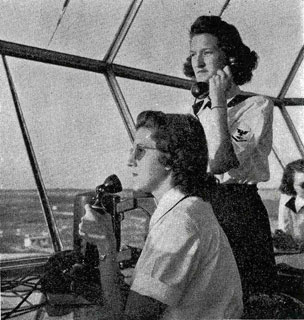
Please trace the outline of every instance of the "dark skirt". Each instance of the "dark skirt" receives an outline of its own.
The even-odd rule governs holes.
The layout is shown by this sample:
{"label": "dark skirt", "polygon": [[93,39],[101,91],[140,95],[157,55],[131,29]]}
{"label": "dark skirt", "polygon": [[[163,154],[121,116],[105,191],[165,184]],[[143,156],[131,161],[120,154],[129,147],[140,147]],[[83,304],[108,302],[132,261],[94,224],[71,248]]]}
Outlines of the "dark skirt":
{"label": "dark skirt", "polygon": [[267,211],[258,193],[256,185],[226,184],[221,184],[213,194],[211,202],[214,212],[230,243],[237,263],[241,278],[244,297],[245,301],[251,294],[262,293],[266,293],[270,294],[276,290],[276,271],[270,224]]}

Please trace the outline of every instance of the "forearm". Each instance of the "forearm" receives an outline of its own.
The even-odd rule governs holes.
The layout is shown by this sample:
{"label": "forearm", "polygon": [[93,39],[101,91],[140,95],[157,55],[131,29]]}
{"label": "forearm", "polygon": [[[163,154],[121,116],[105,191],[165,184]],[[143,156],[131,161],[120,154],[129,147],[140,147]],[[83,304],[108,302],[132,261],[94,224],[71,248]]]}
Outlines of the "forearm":
{"label": "forearm", "polygon": [[129,291],[128,297],[125,305],[118,282],[118,277],[117,277],[119,270],[118,265],[115,260],[115,255],[110,255],[102,260],[99,265],[101,283],[103,294],[103,301],[108,315],[107,319],[112,320],[160,320],[162,315],[166,308],[166,305],[150,297],[141,295],[133,291]]}
{"label": "forearm", "polygon": [[124,305],[121,293],[121,287],[119,283],[119,268],[117,260],[116,241],[113,231],[112,221],[109,214],[102,214],[95,212],[88,204],[84,206],[87,213],[83,216],[79,225],[79,234],[89,242],[97,246],[99,257],[99,264],[100,280],[101,284],[104,309],[107,314],[107,319],[112,320],[117,320],[122,319],[122,316]]}
{"label": "forearm", "polygon": [[210,109],[203,113],[201,121],[204,128],[208,145],[209,157],[209,163],[210,171],[215,174],[220,174],[238,166],[238,161],[233,148],[230,135],[228,128],[227,115],[227,109],[225,105],[214,105],[210,111]]}
{"label": "forearm", "polygon": [[100,255],[99,269],[100,273],[100,280],[103,293],[104,303],[105,306],[108,311],[109,315],[109,319],[118,320],[123,318],[123,313],[124,305],[120,289],[118,282],[118,274],[119,270],[117,261],[116,260],[116,253],[112,253],[105,256]]}

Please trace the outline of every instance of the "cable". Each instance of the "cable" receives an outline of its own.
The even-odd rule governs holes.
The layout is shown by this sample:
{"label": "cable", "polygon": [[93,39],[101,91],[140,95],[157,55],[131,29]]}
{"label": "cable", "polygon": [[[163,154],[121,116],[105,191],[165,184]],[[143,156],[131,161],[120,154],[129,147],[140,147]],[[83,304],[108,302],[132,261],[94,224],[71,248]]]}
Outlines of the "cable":
{"label": "cable", "polygon": [[141,206],[137,206],[137,207],[133,209],[139,208],[143,210],[149,218],[151,218],[151,214],[148,210]]}
{"label": "cable", "polygon": [[223,6],[220,12],[219,16],[220,18],[228,6],[230,1],[231,0],[226,0],[226,1]]}
{"label": "cable", "polygon": [[65,0],[60,16],[58,20],[54,31],[49,41],[48,46],[49,46],[58,28],[65,13],[68,5],[70,1],[71,0]]}
{"label": "cable", "polygon": [[3,319],[3,320],[7,319],[13,314],[17,312],[21,306],[34,291],[37,290],[37,289],[40,284],[41,280],[40,278],[36,284],[35,284],[34,288],[31,289],[33,290],[28,290],[30,291],[26,294],[24,296],[21,301],[21,302],[18,303],[16,307],[14,307],[11,311],[7,313]]}
{"label": "cable", "polygon": [[[24,314],[32,312],[42,307],[46,304],[45,302],[37,305],[35,305],[28,307],[22,307],[18,309],[20,310],[14,311],[14,314],[10,313],[3,312],[3,310],[7,310],[4,308],[2,308],[2,317],[4,314],[4,318],[1,319],[5,320],[4,319],[17,317]],[[8,315],[8,317],[6,316]]]}

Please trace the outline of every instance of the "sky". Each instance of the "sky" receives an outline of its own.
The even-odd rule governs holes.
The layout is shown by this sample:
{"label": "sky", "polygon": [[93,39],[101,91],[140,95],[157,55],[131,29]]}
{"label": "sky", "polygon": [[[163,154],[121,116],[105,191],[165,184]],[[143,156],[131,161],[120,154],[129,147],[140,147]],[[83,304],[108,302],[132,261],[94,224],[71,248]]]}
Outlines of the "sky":
{"label": "sky", "polygon": [[[127,163],[128,152],[131,144],[103,75],[7,57],[8,62],[31,138],[39,166],[46,188],[94,188],[110,174],[116,173],[122,181],[124,187],[130,187],[132,183]],[[50,44],[50,40],[61,12],[64,1],[54,0],[0,0],[0,40],[9,41],[101,60],[106,53],[131,2],[127,0],[71,0],[63,18]],[[303,0],[231,0],[222,18],[238,28],[244,42],[259,55],[259,65],[251,82],[242,89],[272,96],[277,96],[303,44]],[[225,1],[189,0],[144,0],[114,63],[184,78],[182,67],[189,50],[188,31],[192,22],[200,15],[208,14],[218,15]],[[1,85],[0,98],[1,179],[0,189],[20,189],[35,188],[34,182],[15,112],[5,73],[1,61],[0,66]],[[151,109],[169,112],[185,112],[194,100],[188,91],[119,78],[117,79],[134,119],[141,110]],[[284,164],[300,157],[277,108],[274,115],[274,144]],[[302,63],[286,97],[303,97],[304,77],[304,68]],[[289,107],[288,111],[304,142],[304,130],[301,124],[304,118],[304,109],[300,107]],[[283,171],[272,154],[270,158],[271,164],[271,180],[263,187],[277,187]]]}

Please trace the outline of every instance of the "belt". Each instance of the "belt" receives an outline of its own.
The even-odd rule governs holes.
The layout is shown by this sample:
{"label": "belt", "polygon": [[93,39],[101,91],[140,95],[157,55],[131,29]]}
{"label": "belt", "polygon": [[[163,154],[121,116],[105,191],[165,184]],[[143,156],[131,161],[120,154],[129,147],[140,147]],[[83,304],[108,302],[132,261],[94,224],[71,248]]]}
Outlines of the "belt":
{"label": "belt", "polygon": [[232,184],[218,184],[217,187],[216,186],[218,192],[223,193],[221,192],[236,193],[253,193],[257,192],[258,188],[257,189],[257,184],[236,184],[230,183]]}

